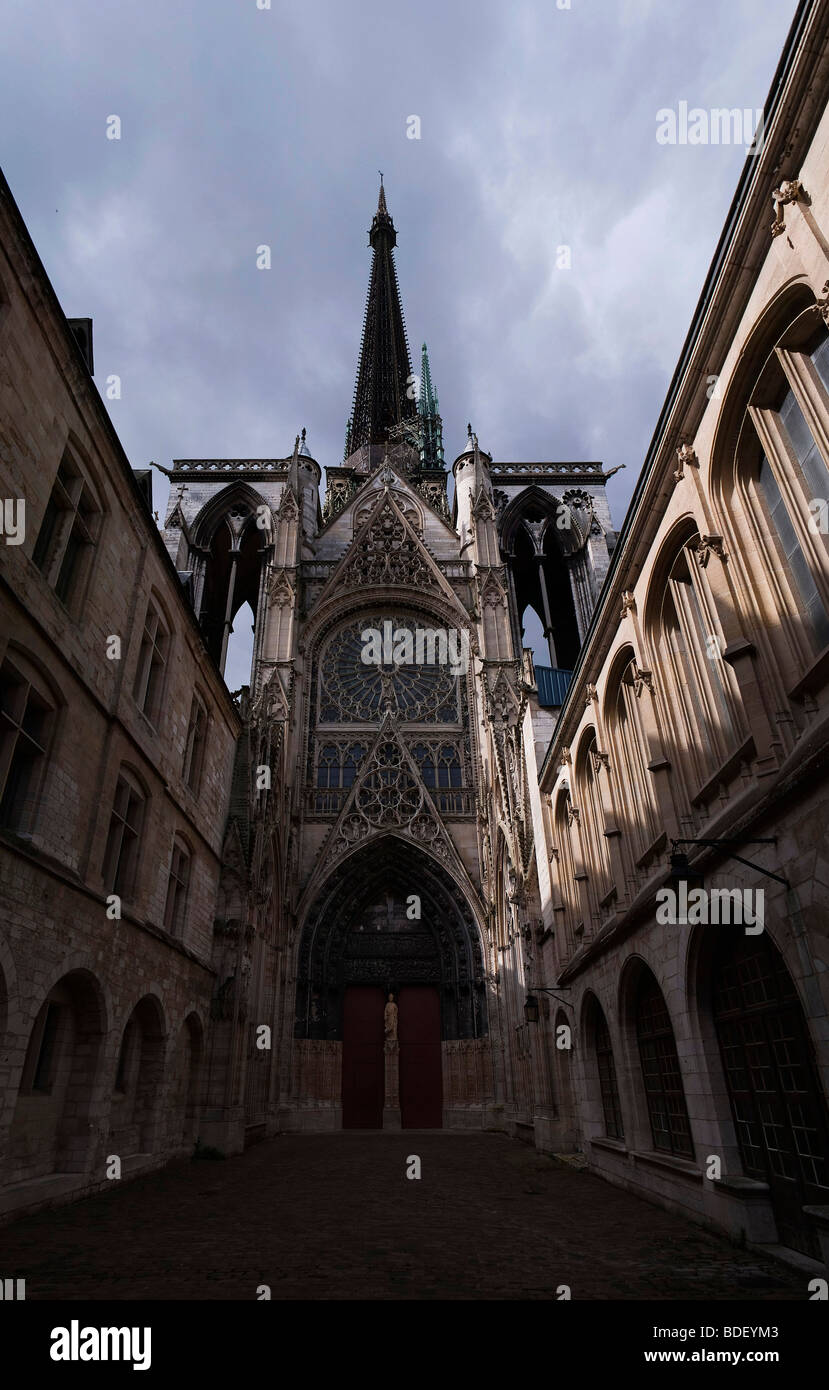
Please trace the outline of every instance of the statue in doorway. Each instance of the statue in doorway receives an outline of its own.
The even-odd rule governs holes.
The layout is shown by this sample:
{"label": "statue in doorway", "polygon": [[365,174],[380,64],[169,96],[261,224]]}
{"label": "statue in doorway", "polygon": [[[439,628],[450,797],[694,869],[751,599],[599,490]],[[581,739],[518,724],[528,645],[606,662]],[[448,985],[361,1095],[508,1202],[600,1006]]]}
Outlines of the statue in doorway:
{"label": "statue in doorway", "polygon": [[387,1041],[397,1041],[398,1014],[398,1007],[394,1000],[394,995],[389,992],[388,1001],[384,1010],[384,1020],[385,1036]]}

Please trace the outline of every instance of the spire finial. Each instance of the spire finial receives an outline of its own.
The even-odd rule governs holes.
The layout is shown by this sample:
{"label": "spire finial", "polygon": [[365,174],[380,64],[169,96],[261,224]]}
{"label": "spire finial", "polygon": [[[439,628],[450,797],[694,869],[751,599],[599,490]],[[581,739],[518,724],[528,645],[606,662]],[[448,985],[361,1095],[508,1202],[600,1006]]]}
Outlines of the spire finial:
{"label": "spire finial", "polygon": [[[380,448],[388,439],[389,431],[417,415],[417,404],[411,395],[412,369],[393,254],[397,234],[386,204],[384,186],[381,182],[377,209],[369,233],[369,244],[373,251],[352,413],[351,453],[365,446]],[[372,461],[365,455],[366,466]]]}

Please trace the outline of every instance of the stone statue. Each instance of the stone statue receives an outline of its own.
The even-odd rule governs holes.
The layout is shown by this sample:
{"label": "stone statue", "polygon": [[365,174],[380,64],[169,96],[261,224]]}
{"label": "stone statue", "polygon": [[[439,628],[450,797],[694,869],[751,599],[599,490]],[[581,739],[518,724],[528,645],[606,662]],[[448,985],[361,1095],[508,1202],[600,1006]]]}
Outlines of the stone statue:
{"label": "stone statue", "polygon": [[388,1000],[384,1010],[384,1020],[385,1036],[387,1041],[397,1041],[398,1014],[398,1007],[394,1001],[393,993],[389,993]]}

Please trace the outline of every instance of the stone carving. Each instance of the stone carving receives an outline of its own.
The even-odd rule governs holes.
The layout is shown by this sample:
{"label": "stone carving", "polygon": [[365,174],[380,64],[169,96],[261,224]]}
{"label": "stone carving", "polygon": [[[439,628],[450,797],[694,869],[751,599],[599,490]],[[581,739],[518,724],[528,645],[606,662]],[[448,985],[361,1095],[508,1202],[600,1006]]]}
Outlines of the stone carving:
{"label": "stone carving", "polygon": [[635,694],[637,698],[641,696],[642,690],[645,688],[652,692],[653,688],[653,677],[651,671],[640,668],[634,660],[633,667],[633,683]]}
{"label": "stone carving", "polygon": [[287,571],[283,568],[271,568],[266,582],[267,593],[271,606],[282,607],[292,603],[294,599],[295,592],[289,579]]}
{"label": "stone carving", "polygon": [[817,297],[815,306],[821,317],[824,323],[829,329],[829,279],[824,284],[820,296]]}
{"label": "stone carving", "polygon": [[682,480],[685,475],[684,470],[686,466],[691,466],[699,469],[699,461],[695,451],[687,442],[683,442],[677,449],[678,466],[673,475],[674,479],[678,481]]}
{"label": "stone carving", "polygon": [[416,490],[441,517],[448,520],[449,516],[445,485],[436,480],[426,480],[416,484]]}
{"label": "stone carving", "polygon": [[420,807],[422,799],[421,789],[409,770],[401,765],[396,742],[389,741],[378,746],[374,751],[367,771],[361,779],[355,799],[355,805],[371,826],[378,828],[411,823]]}
{"label": "stone carving", "polygon": [[549,521],[548,517],[538,521],[523,520],[523,525],[530,537],[532,542],[535,557],[543,556],[544,552],[543,545],[544,537]]}
{"label": "stone carving", "polygon": [[286,521],[296,520],[299,515],[299,506],[293,491],[290,487],[286,487],[283,492],[278,511],[279,520]]}
{"label": "stone carving", "polygon": [[600,528],[593,509],[593,500],[584,489],[569,489],[562,494],[562,506],[567,524],[561,524],[562,517],[557,518],[556,536],[564,556],[571,556],[583,548],[591,534],[600,533]]}
{"label": "stone carving", "polygon": [[351,497],[358,491],[362,481],[352,477],[344,478],[329,478],[322,513],[324,523],[328,522],[343,509]]}
{"label": "stone carving", "polygon": [[[471,509],[474,517],[479,520],[491,520],[495,518],[496,513],[492,502],[482,487],[474,498]],[[498,494],[503,497],[504,493]]]}
{"label": "stone carving", "polygon": [[718,535],[702,535],[694,547],[697,562],[701,568],[706,568],[713,553],[723,562],[728,558],[724,550],[722,537]]}
{"label": "stone carving", "polygon": [[506,606],[507,602],[506,592],[494,571],[490,570],[483,581],[479,581],[479,604],[493,607],[500,606]]}
{"label": "stone carving", "polygon": [[598,775],[602,767],[609,768],[609,754],[593,748],[590,751],[590,757],[595,774]]}
{"label": "stone carving", "polygon": [[384,1026],[385,1036],[387,1041],[397,1041],[398,1035],[398,1007],[394,1000],[394,995],[389,992],[388,1001],[384,1010]]}
{"label": "stone carving", "polygon": [[490,717],[495,723],[510,724],[517,720],[521,711],[522,703],[516,691],[516,678],[506,667],[502,667],[495,678],[489,690],[489,709]]}
{"label": "stone carving", "polygon": [[435,577],[415,536],[410,532],[399,511],[387,497],[365,532],[356,543],[355,552],[341,574],[341,582],[346,587],[391,586],[404,584],[421,589],[433,589],[437,587]]}
{"label": "stone carving", "polygon": [[800,199],[804,198],[804,188],[798,179],[783,180],[777,189],[773,191],[772,196],[774,211],[774,220],[771,226],[771,237],[777,237],[785,230],[785,224],[782,209],[785,205],[797,202]]}
{"label": "stone carving", "polygon": [[[416,534],[422,539],[423,525],[421,512],[410,496],[387,484],[385,486],[392,493],[395,505],[403,515]],[[378,501],[378,494],[371,495],[354,510],[354,532],[356,536],[375,511]],[[391,482],[396,481],[392,473]]]}
{"label": "stone carving", "polygon": [[622,593],[622,604],[620,616],[620,621],[624,620],[628,613],[635,616],[636,610],[636,602],[633,592],[627,590]]}

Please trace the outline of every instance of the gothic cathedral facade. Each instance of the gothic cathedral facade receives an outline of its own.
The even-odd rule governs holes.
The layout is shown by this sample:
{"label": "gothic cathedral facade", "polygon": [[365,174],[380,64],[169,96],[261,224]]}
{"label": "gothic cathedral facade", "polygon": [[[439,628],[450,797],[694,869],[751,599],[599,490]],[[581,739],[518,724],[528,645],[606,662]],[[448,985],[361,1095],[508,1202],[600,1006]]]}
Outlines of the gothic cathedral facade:
{"label": "gothic cathedral facade", "polygon": [[[372,262],[353,409],[342,464],[328,468],[324,501],[320,497],[321,470],[301,432],[290,458],[271,460],[179,460],[174,463],[164,538],[218,665],[223,666],[234,618],[246,600],[255,615],[252,679],[240,696],[243,731],[238,744],[214,930],[217,982],[211,1043],[223,1081],[209,1103],[203,1131],[225,1148],[272,1129],[407,1126],[529,1127],[538,1115],[523,1006],[527,990],[525,946],[541,917],[535,843],[541,825],[536,747],[543,751],[608,565],[613,536],[600,463],[495,462],[471,431],[452,468],[454,496],[450,507],[441,420],[425,346],[419,384],[412,368],[394,261],[396,235],[382,188],[370,232]],[[522,643],[522,617],[530,605],[543,623],[550,663],[537,671]],[[384,1048],[383,1009],[390,994],[400,1009],[399,1056]],[[540,1111],[556,1145],[553,1092]]]}

